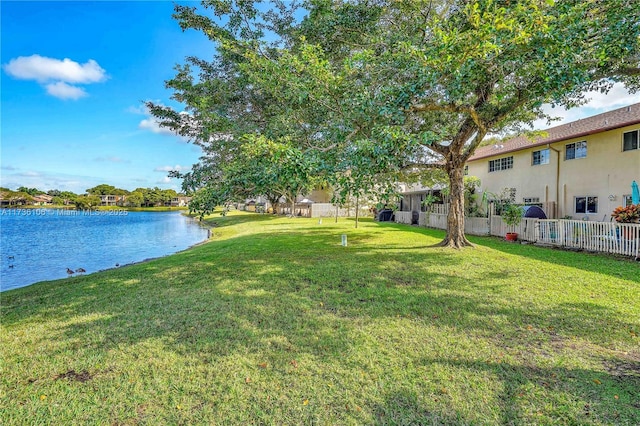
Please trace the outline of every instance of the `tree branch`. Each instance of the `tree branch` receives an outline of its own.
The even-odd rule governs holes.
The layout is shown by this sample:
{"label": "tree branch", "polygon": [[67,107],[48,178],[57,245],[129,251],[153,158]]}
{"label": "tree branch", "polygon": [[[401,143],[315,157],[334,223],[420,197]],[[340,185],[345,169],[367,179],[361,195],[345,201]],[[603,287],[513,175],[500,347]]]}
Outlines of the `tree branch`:
{"label": "tree branch", "polygon": [[409,163],[407,164],[406,164],[401,167],[401,171],[410,171],[416,169],[428,170],[433,169],[439,169],[444,170],[445,166],[444,164],[438,163]]}

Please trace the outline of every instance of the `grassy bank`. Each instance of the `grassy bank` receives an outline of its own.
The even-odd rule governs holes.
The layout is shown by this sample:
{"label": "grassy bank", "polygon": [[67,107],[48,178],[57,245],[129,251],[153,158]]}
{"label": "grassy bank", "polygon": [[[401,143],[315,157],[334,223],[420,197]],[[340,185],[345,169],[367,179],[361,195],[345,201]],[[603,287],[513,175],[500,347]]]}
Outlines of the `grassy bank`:
{"label": "grassy bank", "polygon": [[[362,222],[356,230],[351,220],[317,220],[236,213],[225,218],[213,217],[212,242],[166,258],[91,275],[44,283],[2,293],[1,424],[25,424],[489,424],[640,424],[640,267],[633,261],[512,244],[489,238],[474,238],[477,248],[456,252],[429,246],[441,240],[443,232],[387,223]],[[348,234],[348,247],[340,246],[341,234]]]}

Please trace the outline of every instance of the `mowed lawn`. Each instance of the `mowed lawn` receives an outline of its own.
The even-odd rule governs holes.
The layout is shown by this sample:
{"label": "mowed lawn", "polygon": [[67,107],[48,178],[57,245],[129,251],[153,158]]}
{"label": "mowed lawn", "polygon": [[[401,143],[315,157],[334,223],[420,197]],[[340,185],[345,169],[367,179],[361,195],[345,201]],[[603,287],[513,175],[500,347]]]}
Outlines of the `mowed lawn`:
{"label": "mowed lawn", "polygon": [[[398,424],[426,425],[459,424],[490,425],[509,424],[640,425],[640,264],[631,260],[507,243],[495,238],[472,238],[476,248],[460,251],[431,247],[443,237],[444,232],[366,220],[355,230],[353,220],[287,218],[238,213],[227,217],[213,216],[207,221],[215,225],[210,242],[173,256],[105,272],[44,283],[2,293],[0,424],[29,424],[208,424],[329,425]],[[341,246],[341,234],[348,235],[348,247]]]}

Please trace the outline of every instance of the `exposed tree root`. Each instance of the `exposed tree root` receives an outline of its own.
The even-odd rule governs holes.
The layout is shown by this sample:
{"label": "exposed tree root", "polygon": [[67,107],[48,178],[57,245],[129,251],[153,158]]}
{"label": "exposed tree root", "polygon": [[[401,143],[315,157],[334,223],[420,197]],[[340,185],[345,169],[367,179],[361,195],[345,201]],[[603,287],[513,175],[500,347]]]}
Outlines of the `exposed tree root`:
{"label": "exposed tree root", "polygon": [[461,249],[465,247],[476,247],[464,237],[458,239],[454,239],[447,237],[436,246],[457,249]]}

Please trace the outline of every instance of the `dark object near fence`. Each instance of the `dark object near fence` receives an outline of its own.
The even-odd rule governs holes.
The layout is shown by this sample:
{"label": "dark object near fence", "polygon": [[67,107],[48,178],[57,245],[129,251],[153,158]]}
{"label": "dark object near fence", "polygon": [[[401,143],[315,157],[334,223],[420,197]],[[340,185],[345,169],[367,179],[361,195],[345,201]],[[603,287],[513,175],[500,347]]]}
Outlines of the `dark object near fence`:
{"label": "dark object near fence", "polygon": [[522,217],[528,218],[547,219],[547,217],[545,213],[540,207],[536,206],[525,206],[523,207],[524,211],[524,216]]}
{"label": "dark object near fence", "polygon": [[383,209],[378,213],[377,220],[382,222],[383,221],[393,221],[394,217],[393,210],[389,209]]}
{"label": "dark object near fence", "polygon": [[412,214],[411,224],[414,225],[418,225],[419,221],[419,214],[417,211],[413,211]]}

